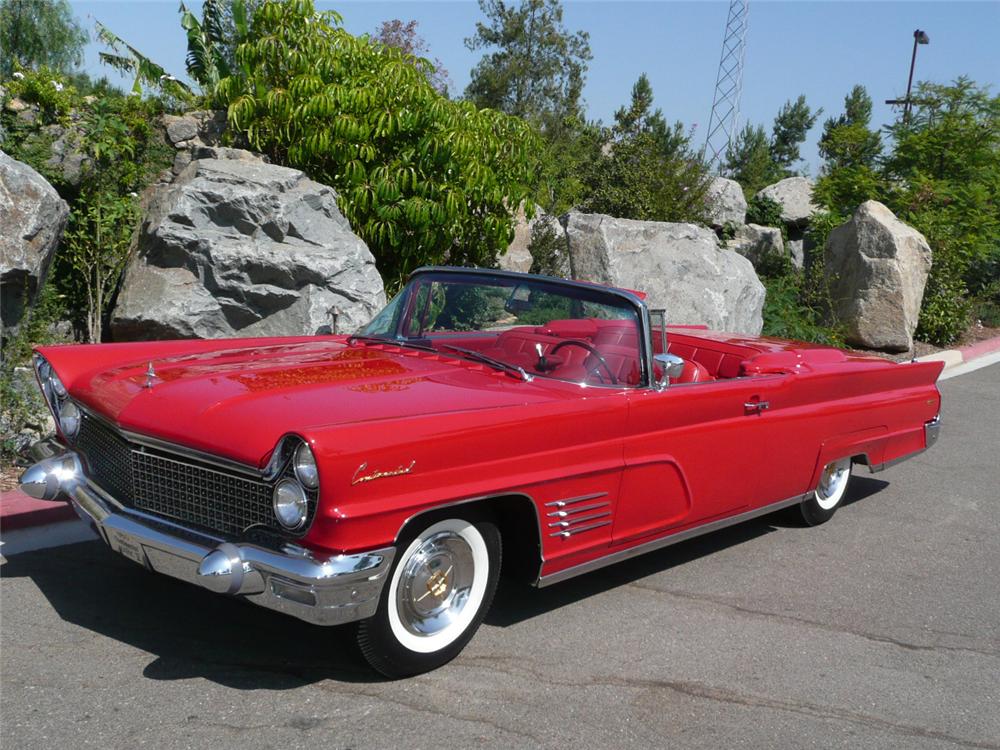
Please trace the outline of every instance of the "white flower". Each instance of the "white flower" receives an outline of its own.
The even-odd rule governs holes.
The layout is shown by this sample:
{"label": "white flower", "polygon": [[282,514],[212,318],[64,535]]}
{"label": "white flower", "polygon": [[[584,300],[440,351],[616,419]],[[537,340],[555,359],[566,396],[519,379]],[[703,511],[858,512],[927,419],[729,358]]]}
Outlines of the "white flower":
{"label": "white flower", "polygon": [[52,83],[55,88],[57,92],[59,92],[63,90],[63,86],[64,85],[54,80],[49,81]]}
{"label": "white flower", "polygon": [[20,80],[25,78],[23,77],[25,77],[23,73],[19,71],[16,71],[12,74],[13,78]]}
{"label": "white flower", "polygon": [[129,193],[129,196],[133,198],[137,198],[138,196],[138,195],[135,191]]}

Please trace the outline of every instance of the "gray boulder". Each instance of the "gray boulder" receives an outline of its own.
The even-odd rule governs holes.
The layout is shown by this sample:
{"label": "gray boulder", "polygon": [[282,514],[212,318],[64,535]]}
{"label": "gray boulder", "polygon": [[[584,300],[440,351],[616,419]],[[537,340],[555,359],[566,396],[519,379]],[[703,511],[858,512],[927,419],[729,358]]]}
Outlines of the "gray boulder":
{"label": "gray boulder", "polygon": [[727,225],[743,225],[746,220],[747,204],[743,191],[738,182],[722,177],[714,177],[710,183],[706,193],[707,218],[710,225],[719,230]]}
{"label": "gray boulder", "polygon": [[724,244],[727,249],[732,250],[749,259],[756,269],[760,269],[777,258],[790,254],[792,263],[798,268],[802,268],[801,254],[797,259],[785,245],[780,229],[753,224],[739,226],[736,230],[735,236]]}
{"label": "gray boulder", "polygon": [[0,310],[4,332],[17,325],[22,318],[27,305],[32,303],[38,289],[42,286],[68,220],[69,208],[50,184],[30,166],[15,160],[0,150]]}
{"label": "gray boulder", "polygon": [[847,328],[847,342],[856,346],[893,352],[905,352],[912,348],[925,285],[932,261],[931,249],[922,234],[902,222],[884,205],[875,201],[867,201],[860,206],[849,221],[833,230],[828,237],[825,256],[826,271],[831,283],[831,297],[835,313]]}
{"label": "gray boulder", "polygon": [[720,248],[715,234],[710,230],[690,224],[628,220],[602,215],[572,212],[564,217],[573,278],[644,291],[650,308],[665,308],[669,322],[677,324],[703,324],[712,329],[741,333],[758,334],[762,327],[762,309],[766,293],[750,261],[733,251]]}
{"label": "gray boulder", "polygon": [[796,176],[784,179],[761,190],[757,193],[757,197],[766,197],[780,204],[782,209],[782,219],[787,225],[802,228],[807,226],[813,213],[818,209],[812,201],[813,183],[811,179]]}
{"label": "gray boulder", "polygon": [[384,287],[369,250],[338,210],[334,190],[308,179],[301,171],[272,165],[228,151],[218,153],[230,158],[195,160],[170,184],[153,188],[139,233],[136,252],[127,269],[111,323],[115,340],[241,336],[297,335],[332,332],[336,314],[336,332],[353,332],[366,323],[385,303]]}
{"label": "gray boulder", "polygon": [[[532,242],[542,230],[549,230],[555,235],[557,242],[564,242],[566,232],[557,218],[547,213],[537,203],[532,219],[527,218],[523,201],[515,215],[514,238],[504,253],[498,260],[498,268],[505,270],[523,272],[529,272],[534,264],[534,260],[531,250]],[[568,262],[562,257],[555,259],[558,270],[568,272]]]}

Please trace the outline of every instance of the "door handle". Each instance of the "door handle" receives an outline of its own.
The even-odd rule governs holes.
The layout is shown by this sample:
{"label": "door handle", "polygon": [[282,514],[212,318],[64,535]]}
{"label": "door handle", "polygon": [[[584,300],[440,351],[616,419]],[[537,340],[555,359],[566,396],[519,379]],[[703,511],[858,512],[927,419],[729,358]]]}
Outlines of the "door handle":
{"label": "door handle", "polygon": [[751,399],[744,404],[746,414],[758,414],[768,409],[769,407],[769,402],[756,399]]}

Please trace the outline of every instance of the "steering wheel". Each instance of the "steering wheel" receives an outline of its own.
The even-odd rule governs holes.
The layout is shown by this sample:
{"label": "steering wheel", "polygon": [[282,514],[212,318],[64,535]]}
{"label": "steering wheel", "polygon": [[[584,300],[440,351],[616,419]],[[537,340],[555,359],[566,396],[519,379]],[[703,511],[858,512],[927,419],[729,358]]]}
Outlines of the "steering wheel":
{"label": "steering wheel", "polygon": [[[611,384],[617,384],[618,381],[607,362],[600,352],[592,345],[587,341],[576,339],[566,339],[553,346],[549,353],[552,356],[565,346],[577,346],[583,348],[596,358],[604,368],[608,375]],[[604,380],[596,366],[592,371],[595,374],[604,382]]]}

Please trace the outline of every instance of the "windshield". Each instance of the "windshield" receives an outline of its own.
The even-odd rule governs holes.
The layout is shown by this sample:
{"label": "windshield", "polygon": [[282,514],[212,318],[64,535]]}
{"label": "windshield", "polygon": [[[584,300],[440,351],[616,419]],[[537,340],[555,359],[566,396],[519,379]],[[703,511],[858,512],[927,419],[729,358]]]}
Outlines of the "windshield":
{"label": "windshield", "polygon": [[635,304],[613,292],[538,278],[466,273],[431,272],[418,274],[358,336],[358,341],[384,337],[406,346],[431,347],[440,353],[466,358],[492,366],[505,367],[526,376],[538,376],[597,385],[635,386],[644,384],[639,313]]}

